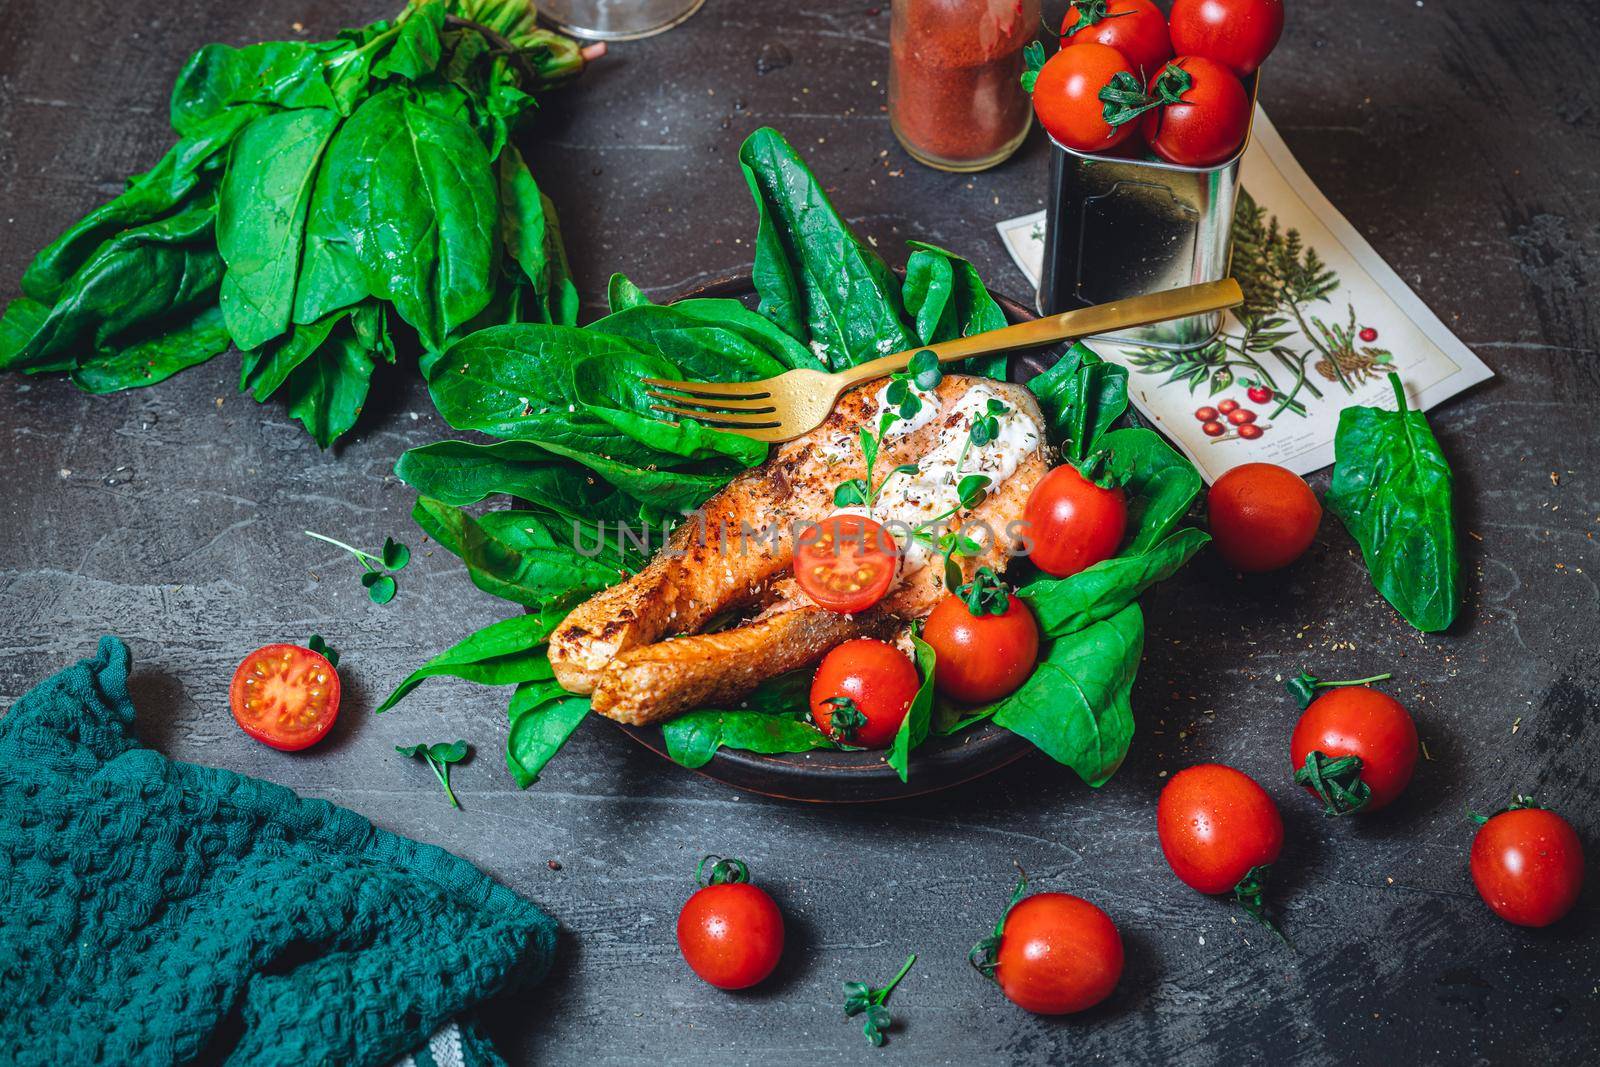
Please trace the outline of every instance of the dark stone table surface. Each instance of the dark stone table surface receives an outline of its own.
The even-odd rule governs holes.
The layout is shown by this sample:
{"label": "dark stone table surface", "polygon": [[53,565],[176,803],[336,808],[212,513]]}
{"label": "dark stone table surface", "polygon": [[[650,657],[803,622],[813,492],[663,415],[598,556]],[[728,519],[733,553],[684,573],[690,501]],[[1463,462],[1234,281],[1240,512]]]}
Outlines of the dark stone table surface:
{"label": "dark stone table surface", "polygon": [[[495,1013],[494,1028],[515,1063],[837,1063],[1576,1063],[1600,1059],[1600,886],[1557,928],[1526,932],[1492,917],[1465,872],[1472,827],[1464,814],[1528,791],[1569,815],[1600,860],[1600,600],[1594,534],[1600,526],[1600,83],[1584,74],[1600,19],[1592,0],[1552,0],[1510,8],[1493,0],[1292,0],[1288,32],[1263,81],[1263,103],[1310,175],[1397,271],[1499,376],[1436,410],[1433,422],[1459,477],[1467,605],[1455,629],[1438,638],[1416,634],[1372,591],[1348,536],[1330,519],[1308,557],[1281,578],[1243,582],[1207,552],[1145,600],[1151,635],[1134,700],[1139,728],[1127,765],[1098,793],[1040,757],[944,795],[874,807],[830,809],[745,796],[659,760],[603,721],[589,722],[533,789],[517,791],[501,765],[505,692],[435,680],[382,719],[369,710],[411,667],[507,609],[471,586],[456,559],[423,544],[391,465],[401,450],[445,434],[414,375],[387,373],[349,443],[321,454],[281,407],[237,396],[232,354],[152,388],[93,399],[58,379],[0,379],[0,707],[113,632],[133,646],[143,737],[169,755],[264,776],[461,855],[551,910],[567,931],[550,983]],[[777,5],[713,0],[667,36],[619,47],[574,90],[552,98],[526,142],[538,176],[558,204],[589,315],[611,270],[624,270],[657,296],[748,266],[755,219],[734,156],[749,128],[776,125],[807,153],[845,215],[897,265],[911,236],[961,250],[999,290],[1025,295],[992,223],[1042,206],[1047,157],[1038,134],[1002,168],[969,179],[920,169],[894,143],[883,110],[888,9],[878,0]],[[390,3],[0,0],[0,296],[10,297],[31,253],[166,147],[165,95],[184,57],[205,42],[315,36],[389,13]],[[1355,825],[1325,821],[1285,778],[1292,708],[1274,679],[1309,665],[1332,677],[1391,670],[1432,756],[1392,812]],[[1205,759],[1232,763],[1268,784],[1290,827],[1275,897],[1294,949],[1170,876],[1156,842],[1154,808],[1164,775]],[[1128,968],[1113,1000],[1083,1017],[1053,1022],[1017,1011],[965,965],[965,952],[1005,904],[1015,859],[1044,887],[1085,895],[1110,910],[1127,940]],[[781,972],[759,992],[725,996],[687,973],[672,934],[695,860],[707,850],[743,856],[784,905],[792,935]],[[315,631],[344,650],[345,708],[331,741],[302,756],[270,752],[233,727],[225,683],[246,650]],[[902,1028],[876,1053],[841,1015],[841,979],[886,980],[910,950],[922,957],[892,1002]],[[308,528],[372,546],[392,534],[418,549],[389,607],[368,604],[350,559],[300,533]],[[394,744],[459,736],[478,747],[454,777],[465,808],[451,811],[426,769],[395,754]],[[758,75],[761,50],[793,61]]]}

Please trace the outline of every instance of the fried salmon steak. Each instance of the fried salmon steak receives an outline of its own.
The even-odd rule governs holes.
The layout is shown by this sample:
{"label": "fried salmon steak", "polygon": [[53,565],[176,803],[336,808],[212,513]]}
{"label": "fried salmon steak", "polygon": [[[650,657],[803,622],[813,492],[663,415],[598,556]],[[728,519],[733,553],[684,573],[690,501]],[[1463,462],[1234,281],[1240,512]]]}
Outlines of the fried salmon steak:
{"label": "fried salmon steak", "polygon": [[[857,615],[841,614],[817,607],[790,575],[797,533],[839,511],[832,500],[836,485],[867,474],[857,435],[863,427],[875,433],[885,401],[880,381],[848,392],[817,430],[778,447],[765,463],[735,478],[673,532],[666,547],[638,574],[579,605],[549,637],[549,656],[557,681],[570,692],[590,694],[594,711],[632,725],[657,722],[698,706],[730,706],[766,679],[813,663],[842,642],[857,637],[890,637],[912,620],[926,617],[944,595],[942,560],[923,537],[904,538],[902,529],[921,527],[934,535],[963,526],[983,546],[980,554],[955,557],[966,579],[982,565],[1002,570],[1020,540],[1018,528],[1028,496],[1049,468],[1042,418],[1032,394],[1020,386],[962,375],[948,375],[922,399],[921,412],[892,426],[884,436],[874,469],[877,480],[900,465],[916,464],[918,472],[890,474],[871,513],[903,542],[898,582],[878,605]],[[989,495],[971,511],[960,509],[954,486],[971,473],[990,476]],[[983,446],[971,444],[969,432],[974,419],[994,415],[1000,431]],[[748,621],[709,633],[699,632],[732,614]]]}

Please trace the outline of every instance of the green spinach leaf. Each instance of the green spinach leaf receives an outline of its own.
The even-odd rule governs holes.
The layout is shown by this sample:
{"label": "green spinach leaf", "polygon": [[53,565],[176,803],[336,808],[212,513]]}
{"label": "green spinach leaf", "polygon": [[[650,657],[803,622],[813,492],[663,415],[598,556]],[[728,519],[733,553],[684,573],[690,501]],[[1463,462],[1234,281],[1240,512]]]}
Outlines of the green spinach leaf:
{"label": "green spinach leaf", "polygon": [[450,115],[437,96],[393,86],[369,98],[356,109],[329,144],[326,180],[333,183],[329,208],[335,233],[326,240],[353,249],[367,292],[393,303],[400,316],[417,331],[426,347],[443,348],[447,334],[474,317],[488,301],[495,250],[494,235],[499,213],[496,185],[485,148],[467,123]]}
{"label": "green spinach leaf", "polygon": [[930,731],[934,701],[934,676],[936,656],[935,650],[913,632],[912,639],[921,683],[892,742],[887,759],[888,765],[894,769],[902,782],[908,781],[910,752],[925,741]]}
{"label": "green spinach leaf", "polygon": [[[580,524],[543,523],[535,512],[524,511],[492,513],[479,519],[434,500],[419,498],[413,510],[413,519],[443,547],[464,560],[473,583],[486,592],[529,607],[569,602],[616,583],[627,575],[615,547],[607,551],[593,535],[585,542]],[[579,543],[597,548],[593,558],[579,551]]]}
{"label": "green spinach leaf", "polygon": [[1095,450],[1096,444],[1127,407],[1127,370],[1119,365],[1107,363],[1081,342],[1073,345],[1052,367],[1029,382],[1029,388],[1037,397],[1054,440],[1069,461],[1080,464]]}
{"label": "green spinach leaf", "polygon": [[1016,591],[1032,609],[1044,637],[1057,637],[1073,633],[1118,614],[1150,586],[1175,574],[1211,537],[1195,528],[1184,528],[1147,551],[1121,555],[1096,564],[1066,578],[1038,577]]}
{"label": "green spinach leaf", "polygon": [[519,788],[526,788],[538,781],[539,775],[590,712],[590,700],[568,694],[551,682],[528,681],[518,686],[507,707],[510,724],[506,753],[507,766]]}
{"label": "green spinach leaf", "polygon": [[1142,653],[1145,626],[1138,604],[1130,604],[1115,615],[1050,642],[1030,679],[994,711],[993,722],[1025,737],[1053,759],[1072,768],[1088,785],[1097,787],[1109,780],[1125,758],[1134,731],[1131,691]]}
{"label": "green spinach leaf", "polygon": [[[740,162],[762,215],[763,234],[758,234],[754,272],[763,313],[799,339],[808,339],[815,354],[832,369],[838,370],[916,346],[916,339],[904,326],[899,286],[883,260],[854,236],[798,153],[776,131],[764,127],[749,135],[740,150]],[[793,328],[803,320],[806,333]]]}
{"label": "green spinach leaf", "polygon": [[1411,625],[1423,632],[1445,631],[1456,619],[1461,597],[1453,496],[1453,474],[1423,412],[1409,408],[1400,378],[1392,373],[1388,376],[1396,394],[1397,411],[1354,405],[1342,409],[1335,439],[1335,464],[1326,503],[1358,543],[1374,585]]}
{"label": "green spinach leaf", "polygon": [[837,747],[814,725],[793,715],[749,709],[723,711],[706,709],[688,712],[664,723],[662,729],[669,757],[684,767],[696,769],[711,761],[718,748],[725,746],[765,754],[800,752]]}
{"label": "green spinach leaf", "polygon": [[[1003,328],[1007,325],[1005,314],[993,298],[973,265],[955,254],[933,245],[914,240],[907,243],[914,250],[907,263],[906,278],[902,293],[907,312],[913,316],[921,344],[931,344]],[[1003,380],[1007,378],[1008,358],[1004,352],[988,356],[974,357],[956,365],[957,371]]]}
{"label": "green spinach leaf", "polygon": [[328,109],[306,108],[265,115],[248,125],[233,143],[229,166],[219,194],[216,223],[217,248],[228,266],[218,299],[234,340],[241,349],[252,349],[282,334],[288,326],[294,306],[307,207],[320,158],[340,120],[335,112]]}
{"label": "green spinach leaf", "polygon": [[117,351],[96,355],[82,362],[71,374],[72,382],[85,392],[100,394],[153,384],[189,367],[202,363],[227,349],[231,340],[219,308],[213,305],[204,308],[181,327],[166,327],[148,339],[132,343]]}
{"label": "green spinach leaf", "polygon": [[211,245],[215,198],[207,192],[173,215],[123,231],[103,244],[71,278],[52,307],[45,309],[36,301],[15,301],[7,310],[8,323],[0,335],[0,368],[33,371],[73,369],[88,351],[114,351],[119,334],[214,301],[224,263]]}
{"label": "green spinach leaf", "polygon": [[484,685],[518,684],[550,680],[553,676],[544,646],[554,625],[534,614],[519,614],[484,627],[433,658],[402,681],[375,710],[379,713],[389,710],[425,680],[432,677],[451,676]]}

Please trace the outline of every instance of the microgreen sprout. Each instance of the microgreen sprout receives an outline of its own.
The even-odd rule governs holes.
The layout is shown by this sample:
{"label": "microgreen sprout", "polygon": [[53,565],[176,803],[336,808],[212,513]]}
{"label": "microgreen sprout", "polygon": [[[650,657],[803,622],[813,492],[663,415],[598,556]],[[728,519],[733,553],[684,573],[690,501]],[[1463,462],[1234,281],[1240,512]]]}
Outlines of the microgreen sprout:
{"label": "microgreen sprout", "polygon": [[336,668],[339,662],[339,652],[332,646],[319,634],[313,633],[310,638],[306,647],[311,651],[323,656],[328,661],[330,665]]}
{"label": "microgreen sprout", "polygon": [[396,595],[397,587],[393,574],[405,568],[410,558],[408,546],[387,537],[379,555],[365,552],[336,539],[307,530],[303,531],[306,535],[345,550],[359,560],[365,569],[360,580],[373,603],[381,605],[388,603]]}
{"label": "microgreen sprout", "polygon": [[885,403],[875,433],[864,426],[858,436],[866,468],[865,478],[850,479],[834,488],[835,507],[863,506],[870,511],[888,480],[895,474],[916,474],[919,468],[914,464],[903,464],[895,467],[880,480],[874,481],[876,463],[885,435],[897,421],[913,419],[922,410],[923,400],[917,393],[934,390],[944,380],[937,356],[930,350],[925,349],[914,354],[905,370],[893,373],[885,390]]}
{"label": "microgreen sprout", "polygon": [[861,981],[847,981],[842,984],[845,997],[844,1012],[847,1018],[865,1014],[863,1031],[868,1041],[875,1047],[880,1047],[885,1043],[887,1031],[892,1024],[892,1019],[885,1006],[890,995],[907,974],[918,957],[913,952],[893,979],[883,988],[874,988]]}
{"label": "microgreen sprout", "polygon": [[460,808],[450,784],[450,765],[462,761],[469,752],[469,746],[463,739],[452,743],[417,744],[412,746],[396,746],[396,751],[405,756],[424,759],[433,771],[453,807]]}

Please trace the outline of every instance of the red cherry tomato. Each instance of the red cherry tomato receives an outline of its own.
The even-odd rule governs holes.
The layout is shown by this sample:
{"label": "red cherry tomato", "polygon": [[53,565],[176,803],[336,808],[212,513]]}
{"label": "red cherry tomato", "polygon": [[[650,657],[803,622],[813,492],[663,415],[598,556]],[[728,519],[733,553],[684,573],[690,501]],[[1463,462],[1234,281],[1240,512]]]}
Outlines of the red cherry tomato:
{"label": "red cherry tomato", "polygon": [[229,696],[232,713],[239,726],[254,739],[282,751],[298,751],[317,743],[330,731],[337,717],[341,693],[339,676],[326,657],[303,647],[286,644],[272,644],[256,650],[243,660],[232,677]]}
{"label": "red cherry tomato", "polygon": [[1378,337],[1378,331],[1370,327],[1364,327],[1359,332],[1359,339],[1364,343],[1371,343],[1376,341]]}
{"label": "red cherry tomato", "polygon": [[1320,752],[1323,762],[1352,756],[1360,759],[1359,773],[1341,776],[1340,784],[1353,787],[1356,777],[1370,789],[1370,798],[1353,810],[1331,800],[1327,814],[1373,813],[1391,804],[1410,782],[1417,762],[1419,739],[1413,719],[1401,704],[1382,692],[1363,686],[1327,689],[1307,707],[1292,733],[1290,751],[1293,770],[1303,785],[1308,757]]}
{"label": "red cherry tomato", "polygon": [[1039,893],[1019,901],[1006,915],[995,959],[993,976],[1007,998],[1031,1013],[1056,1015],[1080,1012],[1100,1003],[1114,990],[1124,967],[1124,949],[1116,926],[1100,907],[1065,893]]}
{"label": "red cherry tomato", "polygon": [[[813,720],[820,730],[839,743],[869,748],[884,748],[891,744],[920,685],[917,670],[907,656],[891,645],[879,640],[863,638],[845,642],[830,651],[820,664],[810,688],[810,707]],[[843,697],[851,702],[840,715],[840,706],[829,701]]]}
{"label": "red cherry tomato", "polygon": [[1221,422],[1215,421],[1208,421],[1202,425],[1202,432],[1206,435],[1212,437],[1217,437],[1222,435],[1225,431],[1225,427]]}
{"label": "red cherry tomato", "polygon": [[1011,594],[1003,615],[982,614],[975,617],[961,597],[949,595],[936,606],[925,623],[922,639],[936,650],[935,687],[949,698],[966,703],[985,703],[1010,694],[1022,685],[1032,673],[1037,660],[1039,636],[1036,620],[1021,598]]}
{"label": "red cherry tomato", "polygon": [[1236,410],[1239,406],[1238,402],[1230,397],[1221,401],[1217,406],[1217,410],[1221,415],[1226,415]]}
{"label": "red cherry tomato", "polygon": [[798,538],[793,564],[795,577],[802,590],[819,606],[839,613],[854,613],[866,610],[882,599],[893,583],[898,567],[898,549],[891,535],[877,522],[859,515],[841,514],[827,517],[813,529],[804,531]]}
{"label": "red cherry tomato", "polygon": [[[707,856],[705,861],[717,860],[711,871],[712,883],[697,890],[685,903],[678,918],[677,937],[681,953],[693,972],[712,985],[725,990],[745,989],[762,981],[777,967],[783,949],[785,933],[781,912],[769,894],[743,880],[748,876],[743,864]],[[718,881],[724,877],[738,880]]]}
{"label": "red cherry tomato", "polygon": [[1142,80],[1174,55],[1166,18],[1151,0],[1107,0],[1102,4],[1087,0],[1077,0],[1069,8],[1061,26],[1061,47],[1095,42],[1111,47],[1123,56]]}
{"label": "red cherry tomato", "polygon": [[1234,891],[1255,869],[1271,865],[1279,857],[1284,837],[1282,820],[1272,800],[1253,779],[1233,768],[1217,764],[1201,764],[1177,773],[1165,786],[1158,801],[1158,836],[1168,863],[1182,882],[1205,894],[1219,894]]}
{"label": "red cherry tomato", "polygon": [[1217,409],[1209,406],[1205,406],[1196,410],[1195,414],[1195,418],[1202,422],[1216,421],[1219,413]]}
{"label": "red cherry tomato", "polygon": [[1203,56],[1227,67],[1238,77],[1245,77],[1257,70],[1276,45],[1283,31],[1284,15],[1282,0],[1174,0],[1170,14],[1170,38],[1177,54]]}
{"label": "red cherry tomato", "polygon": [[1207,506],[1210,529],[1218,550],[1229,564],[1241,571],[1255,573],[1279,569],[1297,560],[1311,545],[1320,523],[1323,509],[1309,486],[1295,474],[1275,464],[1252,463],[1233,468],[1216,481],[1208,493]]}
{"label": "red cherry tomato", "polygon": [[1185,55],[1166,64],[1152,77],[1148,91],[1154,96],[1164,92],[1163,85],[1176,95],[1176,102],[1163,104],[1145,113],[1141,132],[1152,150],[1163,159],[1183,166],[1208,167],[1221,163],[1239,151],[1250,122],[1250,101],[1238,78],[1225,67],[1204,57]]}
{"label": "red cherry tomato", "polygon": [[1227,417],[1229,422],[1237,426],[1255,422],[1257,417],[1256,413],[1251,409],[1239,407],[1228,413]]}
{"label": "red cherry tomato", "polygon": [[1114,555],[1121,544],[1126,529],[1127,509],[1125,492],[1119,487],[1107,489],[1094,484],[1069,464],[1052,469],[1034,488],[1024,508],[1024,521],[1033,544],[1028,556],[1036,566],[1055,577],[1066,577]]}
{"label": "red cherry tomato", "polygon": [[1558,814],[1536,807],[1515,807],[1489,818],[1478,830],[1471,847],[1469,865],[1473,882],[1483,900],[1498,916],[1518,926],[1540,927],[1552,924],[1573,909],[1583,885],[1584,863],[1581,842],[1571,825]]}
{"label": "red cherry tomato", "polygon": [[1263,429],[1260,425],[1252,424],[1246,424],[1238,427],[1237,430],[1239,437],[1246,439],[1256,439],[1262,436]]}
{"label": "red cherry tomato", "polygon": [[1133,134],[1138,121],[1130,121],[1114,127],[1105,121],[1103,103],[1097,95],[1121,72],[1139,80],[1129,61],[1112,47],[1091,42],[1062,49],[1049,59],[1040,71],[1032,95],[1035,112],[1046,131],[1061,144],[1080,152],[1102,152],[1123,142]]}
{"label": "red cherry tomato", "polygon": [[1256,386],[1248,388],[1247,393],[1250,400],[1255,403],[1261,404],[1265,404],[1271,401],[1274,397],[1274,391],[1270,388],[1263,386]]}

